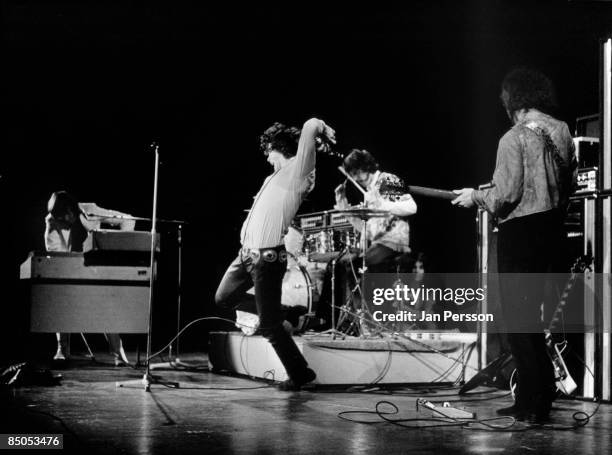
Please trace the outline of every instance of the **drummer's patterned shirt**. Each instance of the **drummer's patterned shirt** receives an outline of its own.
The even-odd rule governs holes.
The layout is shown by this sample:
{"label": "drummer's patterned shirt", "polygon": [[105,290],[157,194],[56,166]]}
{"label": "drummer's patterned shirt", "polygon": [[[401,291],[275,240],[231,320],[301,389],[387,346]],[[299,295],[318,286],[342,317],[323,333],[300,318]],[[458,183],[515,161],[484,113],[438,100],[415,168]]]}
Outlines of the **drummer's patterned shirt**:
{"label": "drummer's patterned shirt", "polygon": [[[376,188],[381,197],[375,201],[368,203],[368,207],[385,210],[391,210],[394,205],[396,209],[399,207],[403,213],[412,214],[416,213],[416,204],[411,195],[406,193],[404,182],[394,174],[377,171],[367,189],[369,192]],[[407,215],[402,217],[395,215],[384,218],[373,218],[367,222],[368,237],[371,241],[372,245],[379,244],[386,246],[398,252],[411,252],[409,244],[410,238],[410,230]]]}
{"label": "drummer's patterned shirt", "polygon": [[[410,252],[410,230],[408,220],[408,216],[415,214],[418,209],[414,200],[406,191],[404,182],[394,174],[376,171],[366,191],[378,194],[377,198],[368,203],[367,207],[375,209],[388,210],[401,215],[393,215],[382,218],[373,218],[368,221],[366,226],[368,239],[372,245],[380,244],[400,253]],[[360,221],[356,218],[350,220],[356,229],[361,229]],[[336,205],[337,210],[347,208],[348,203],[341,205]]]}
{"label": "drummer's patterned shirt", "polygon": [[309,121],[304,124],[298,145],[298,150],[296,156],[291,158],[287,164],[279,170],[266,178],[255,198],[252,206],[242,226],[241,233],[241,242],[243,247],[255,249],[272,248],[283,244],[283,239],[291,222],[305,197],[314,187],[315,178],[316,150],[315,138],[321,132],[322,122]]}

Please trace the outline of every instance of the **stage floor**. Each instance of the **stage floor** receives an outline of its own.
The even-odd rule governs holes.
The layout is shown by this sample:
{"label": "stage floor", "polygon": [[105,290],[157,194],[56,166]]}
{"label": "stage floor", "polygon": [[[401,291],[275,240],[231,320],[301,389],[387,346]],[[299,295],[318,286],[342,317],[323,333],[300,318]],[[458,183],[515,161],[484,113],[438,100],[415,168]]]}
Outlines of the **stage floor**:
{"label": "stage floor", "polygon": [[[380,400],[390,401],[399,408],[399,415],[387,415],[390,419],[428,417],[431,413],[416,411],[416,399],[421,397],[433,402],[460,400],[455,389],[402,388],[392,391],[349,391],[335,388],[322,388],[296,393],[281,392],[263,382],[200,371],[154,370],[154,374],[181,384],[179,390],[153,384],[150,394],[145,392],[140,382],[143,372],[129,368],[116,368],[110,365],[110,357],[100,355],[98,365],[83,359],[72,362],[63,369],[53,371],[64,375],[60,386],[25,386],[17,388],[1,388],[0,412],[2,416],[0,433],[64,433],[64,453],[137,454],[202,453],[229,454],[345,454],[374,453],[383,454],[408,453],[552,453],[556,454],[611,453],[612,406],[605,404],[586,427],[573,431],[555,431],[547,427],[529,427],[519,422],[511,429],[526,431],[501,432],[479,431],[456,427],[408,429],[386,422],[373,414],[350,415],[346,417],[375,422],[371,425],[340,420],[338,413],[345,411],[373,411]],[[511,398],[503,391],[481,388],[452,405],[477,413],[478,419],[495,417],[494,409],[511,404]],[[571,414],[577,411],[593,412],[596,404],[565,400],[555,402],[552,425],[560,426],[572,424]],[[206,353],[181,356],[185,360],[202,363],[206,361]],[[404,424],[424,427],[441,422],[404,422]]]}

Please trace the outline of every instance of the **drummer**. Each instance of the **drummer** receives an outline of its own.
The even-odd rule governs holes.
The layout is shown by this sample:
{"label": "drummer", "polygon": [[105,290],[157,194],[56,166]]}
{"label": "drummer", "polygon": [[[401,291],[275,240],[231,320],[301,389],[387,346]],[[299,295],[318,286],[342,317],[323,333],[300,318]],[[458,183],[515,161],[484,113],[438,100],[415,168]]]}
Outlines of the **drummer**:
{"label": "drummer", "polygon": [[[353,149],[344,159],[344,170],[365,190],[364,203],[367,208],[389,211],[389,216],[373,218],[367,221],[366,230],[369,246],[365,253],[366,265],[369,272],[377,272],[382,273],[391,271],[391,265],[397,257],[411,251],[409,244],[409,226],[407,218],[417,212],[417,206],[411,195],[406,192],[403,181],[394,174],[383,172],[378,169],[378,164],[372,154],[365,150]],[[335,189],[336,209],[346,209],[350,207],[346,195],[347,180]],[[356,218],[348,218],[357,231],[361,229],[361,221]]]}

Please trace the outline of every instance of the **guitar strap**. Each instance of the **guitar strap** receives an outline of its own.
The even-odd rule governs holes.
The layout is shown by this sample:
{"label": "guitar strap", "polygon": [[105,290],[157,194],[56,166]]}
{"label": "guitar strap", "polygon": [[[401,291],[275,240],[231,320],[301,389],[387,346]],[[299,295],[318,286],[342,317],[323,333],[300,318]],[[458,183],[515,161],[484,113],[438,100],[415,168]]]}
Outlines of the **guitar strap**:
{"label": "guitar strap", "polygon": [[[572,171],[571,166],[571,161],[567,162],[563,157],[558,147],[554,142],[550,134],[535,121],[528,121],[524,126],[539,136],[543,138],[544,144],[544,151],[547,159],[545,163],[551,163],[552,167],[552,175],[555,179],[557,188],[562,189],[567,188],[571,188]],[[563,199],[569,195],[559,195]]]}

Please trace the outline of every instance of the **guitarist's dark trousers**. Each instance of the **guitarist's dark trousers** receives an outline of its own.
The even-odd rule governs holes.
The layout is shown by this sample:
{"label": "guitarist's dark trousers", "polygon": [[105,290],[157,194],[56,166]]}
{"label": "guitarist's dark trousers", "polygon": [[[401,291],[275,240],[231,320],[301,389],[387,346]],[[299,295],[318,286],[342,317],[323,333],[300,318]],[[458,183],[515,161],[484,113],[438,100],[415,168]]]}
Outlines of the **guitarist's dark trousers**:
{"label": "guitarist's dark trousers", "polygon": [[519,377],[518,388],[516,392],[516,405],[525,409],[548,412],[554,396],[554,374],[552,364],[546,350],[541,312],[541,306],[545,296],[546,282],[541,273],[565,273],[565,237],[563,225],[563,216],[560,211],[554,210],[512,219],[499,225],[498,244],[498,268],[500,276],[501,299],[504,318],[508,331],[508,342],[515,361]]}

